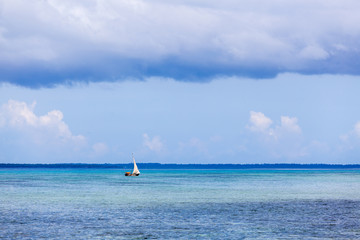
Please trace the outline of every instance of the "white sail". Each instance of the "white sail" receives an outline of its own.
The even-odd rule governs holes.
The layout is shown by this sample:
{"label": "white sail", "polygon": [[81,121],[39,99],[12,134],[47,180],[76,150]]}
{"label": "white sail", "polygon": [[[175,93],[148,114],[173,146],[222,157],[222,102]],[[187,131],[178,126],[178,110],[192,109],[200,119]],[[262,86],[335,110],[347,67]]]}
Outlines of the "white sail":
{"label": "white sail", "polygon": [[139,175],[140,173],[140,171],[139,171],[135,161],[135,159],[133,155],[132,156],[134,164],[134,168],[132,174],[134,174]]}

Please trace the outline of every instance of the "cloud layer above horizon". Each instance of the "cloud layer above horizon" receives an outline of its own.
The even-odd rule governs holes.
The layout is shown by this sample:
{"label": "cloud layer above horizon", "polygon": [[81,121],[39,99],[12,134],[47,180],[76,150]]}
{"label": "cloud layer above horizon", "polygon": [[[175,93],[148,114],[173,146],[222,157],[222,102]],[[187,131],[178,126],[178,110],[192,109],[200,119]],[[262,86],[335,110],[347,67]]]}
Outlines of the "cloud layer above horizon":
{"label": "cloud layer above horizon", "polygon": [[281,75],[270,81],[254,81],[250,79],[231,78],[214,80],[206,84],[191,84],[170,79],[154,78],[143,81],[131,81],[111,83],[95,83],[37,89],[25,88],[8,84],[0,87],[0,162],[19,163],[87,162],[94,163],[126,163],[131,161],[131,151],[142,162],[181,163],[357,163],[360,152],[360,113],[358,109],[360,98],[358,91],[360,84],[359,77],[349,76],[308,76],[287,74]]}
{"label": "cloud layer above horizon", "polygon": [[10,159],[20,162],[29,157],[35,159],[40,162],[48,161],[49,162],[60,162],[66,159],[68,161],[76,158],[78,162],[80,157],[89,159],[101,156],[107,152],[107,146],[103,143],[95,143],[90,149],[87,139],[82,135],[75,135],[70,131],[69,126],[63,121],[63,113],[58,110],[53,110],[42,116],[37,116],[34,110],[37,102],[34,102],[30,105],[24,102],[14,100],[10,100],[0,106],[0,134],[3,140],[0,146],[1,155],[0,156],[0,163]]}
{"label": "cloud layer above horizon", "polygon": [[354,0],[336,1],[317,0],[287,1],[280,0],[232,1],[207,1],[119,0],[102,1],[98,0],[81,1],[59,0],[36,1],[15,0],[0,2],[0,81],[31,87],[51,86],[74,81],[114,81],[123,79],[159,76],[185,81],[206,81],[216,76],[231,76],[236,75],[254,78],[273,77],[282,72],[295,72],[303,74],[320,74],[325,73],[359,75],[360,47],[360,2]]}

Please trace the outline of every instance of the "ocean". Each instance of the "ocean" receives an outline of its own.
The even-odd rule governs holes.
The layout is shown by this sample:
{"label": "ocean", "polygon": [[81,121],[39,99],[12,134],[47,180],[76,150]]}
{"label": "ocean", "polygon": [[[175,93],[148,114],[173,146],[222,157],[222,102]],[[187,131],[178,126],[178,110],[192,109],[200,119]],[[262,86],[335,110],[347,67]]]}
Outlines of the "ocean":
{"label": "ocean", "polygon": [[234,170],[218,169],[203,170],[199,169],[188,170],[184,169],[171,170],[167,169],[152,170],[144,169],[139,177],[125,177],[123,169],[81,168],[0,168],[0,239],[360,239],[360,170],[356,169],[307,170],[283,169],[238,169]]}

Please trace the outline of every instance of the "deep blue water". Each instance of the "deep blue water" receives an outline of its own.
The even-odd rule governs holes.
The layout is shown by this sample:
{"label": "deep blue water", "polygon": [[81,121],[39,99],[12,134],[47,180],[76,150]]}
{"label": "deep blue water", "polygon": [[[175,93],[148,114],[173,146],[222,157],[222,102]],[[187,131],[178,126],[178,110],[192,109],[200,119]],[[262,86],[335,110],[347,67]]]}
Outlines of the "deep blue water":
{"label": "deep blue water", "polygon": [[142,170],[140,177],[125,177],[121,169],[25,169],[0,169],[0,239],[360,239],[360,170]]}

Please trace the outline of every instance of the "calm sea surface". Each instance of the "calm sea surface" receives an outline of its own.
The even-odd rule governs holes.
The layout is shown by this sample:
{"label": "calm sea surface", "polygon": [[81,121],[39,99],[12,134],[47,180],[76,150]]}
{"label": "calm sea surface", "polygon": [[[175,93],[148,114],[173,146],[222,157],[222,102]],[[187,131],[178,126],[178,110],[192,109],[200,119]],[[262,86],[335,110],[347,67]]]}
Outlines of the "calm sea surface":
{"label": "calm sea surface", "polygon": [[360,239],[360,170],[141,170],[140,177],[124,177],[123,170],[115,169],[27,169],[0,169],[0,239]]}

